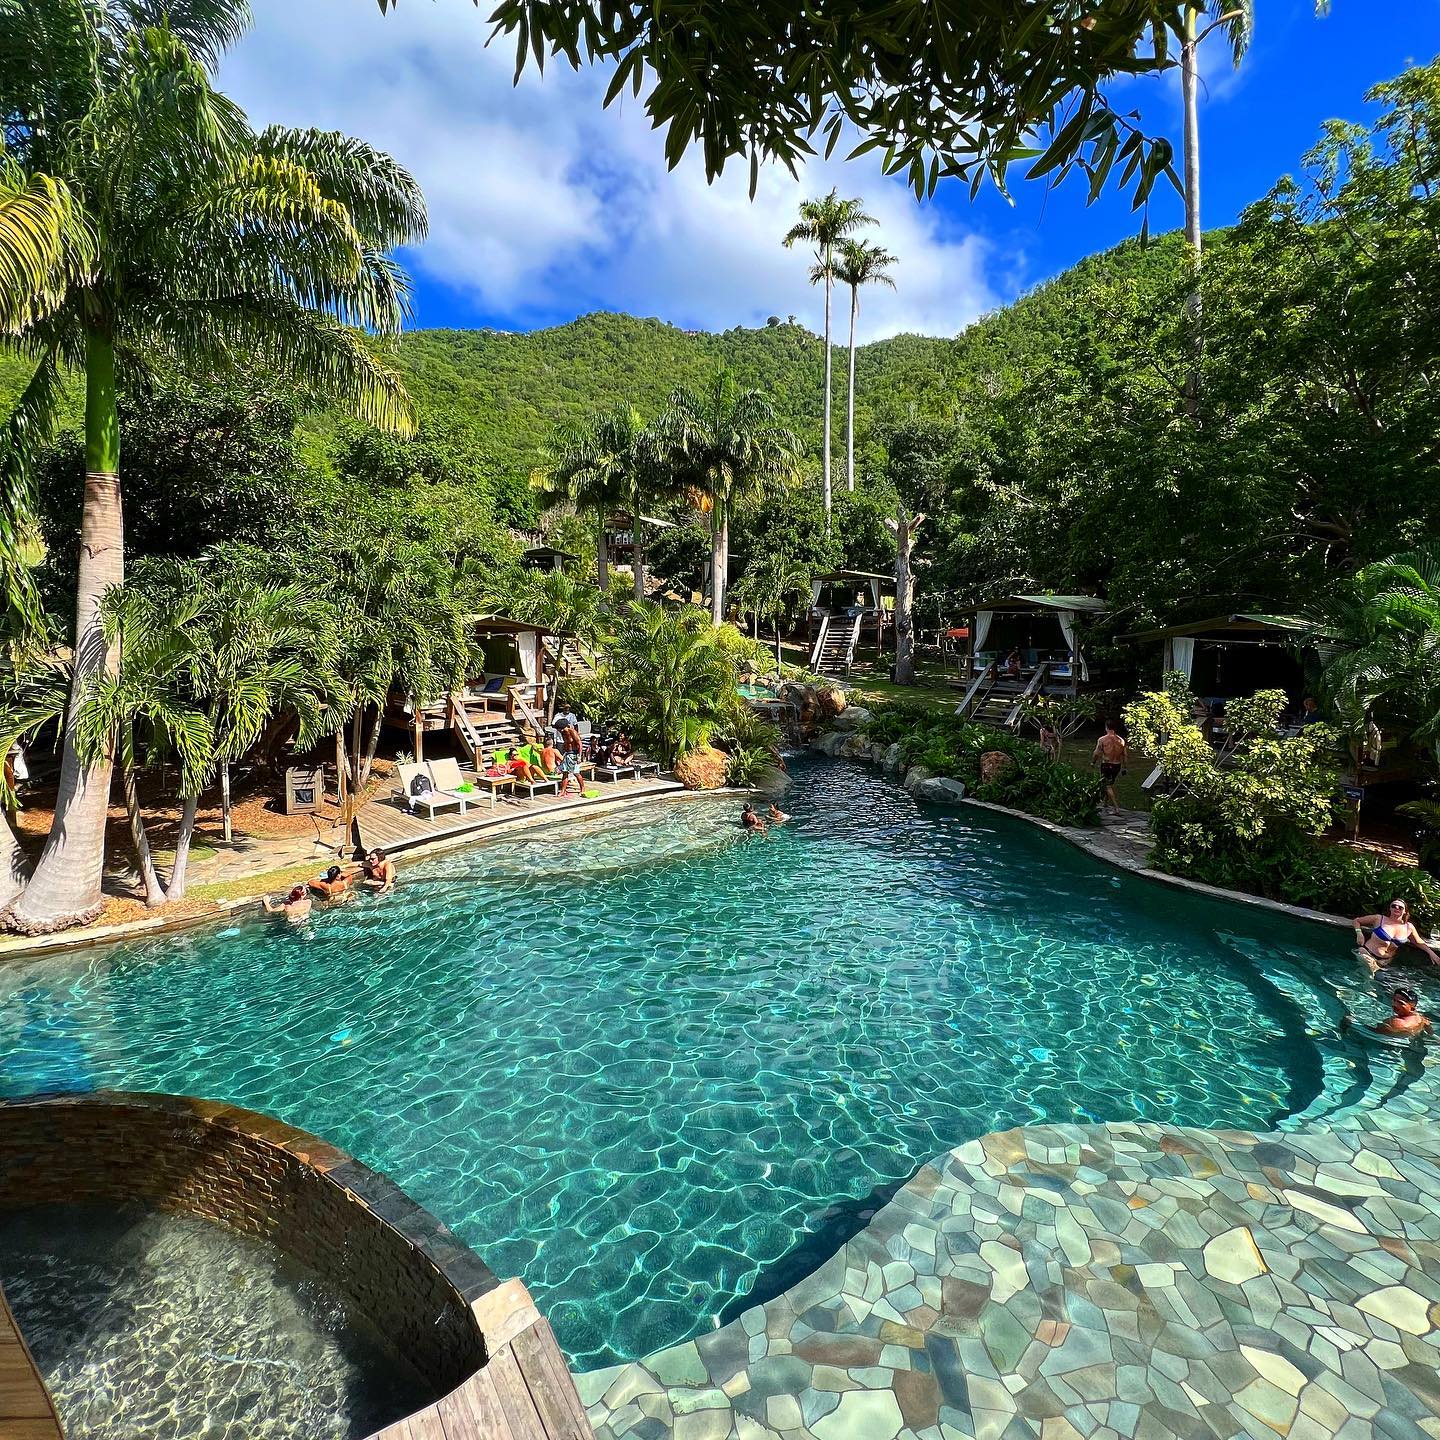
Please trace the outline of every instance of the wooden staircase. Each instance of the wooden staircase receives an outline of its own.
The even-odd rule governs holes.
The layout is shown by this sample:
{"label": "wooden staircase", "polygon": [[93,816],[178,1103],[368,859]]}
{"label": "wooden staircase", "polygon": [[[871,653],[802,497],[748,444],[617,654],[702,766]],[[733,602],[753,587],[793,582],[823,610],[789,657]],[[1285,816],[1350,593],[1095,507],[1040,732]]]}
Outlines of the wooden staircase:
{"label": "wooden staircase", "polygon": [[596,657],[571,636],[550,636],[544,642],[545,653],[557,675],[586,677],[595,675],[596,669]]}
{"label": "wooden staircase", "polygon": [[973,723],[1018,731],[1025,705],[1042,691],[1049,672],[1048,662],[1038,666],[1023,688],[1016,682],[1007,682],[997,675],[992,666],[988,667],[977,676],[955,709],[956,716]]}
{"label": "wooden staircase", "polygon": [[813,673],[832,676],[849,675],[851,670],[864,616],[857,615],[852,618],[824,616],[811,654],[810,668]]}
{"label": "wooden staircase", "polygon": [[501,712],[468,709],[457,695],[451,700],[452,731],[477,770],[483,770],[491,764],[495,753],[500,750],[510,750],[534,738],[513,719]]}

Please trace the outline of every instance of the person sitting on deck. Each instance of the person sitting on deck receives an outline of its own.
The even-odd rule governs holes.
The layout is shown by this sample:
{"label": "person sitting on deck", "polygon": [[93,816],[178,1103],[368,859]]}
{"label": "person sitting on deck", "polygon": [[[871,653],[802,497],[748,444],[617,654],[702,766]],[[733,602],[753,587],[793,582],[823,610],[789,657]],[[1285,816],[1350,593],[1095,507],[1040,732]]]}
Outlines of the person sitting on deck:
{"label": "person sitting on deck", "polygon": [[634,754],[634,748],[627,733],[622,731],[615,736],[610,748],[610,763],[614,765],[626,765]]}
{"label": "person sitting on deck", "polygon": [[545,741],[539,750],[539,765],[548,778],[552,778],[560,772],[562,765],[562,753],[558,748],[551,737],[554,732],[548,732]]}
{"label": "person sitting on deck", "polygon": [[533,765],[517,750],[504,763],[504,768],[519,781],[526,784],[538,782],[546,778],[538,766]]}
{"label": "person sitting on deck", "polygon": [[[1424,952],[1431,964],[1440,964],[1440,959],[1424,940],[1409,918],[1408,905],[1403,899],[1395,899],[1389,905],[1384,916],[1374,914],[1357,917],[1353,921],[1359,956],[1373,973],[1392,964],[1397,957],[1402,946],[1412,944]],[[1368,938],[1363,932],[1368,929]]]}
{"label": "person sitting on deck", "polygon": [[1007,657],[1005,663],[1005,676],[1009,679],[1019,679],[1022,675],[1022,658],[1018,648],[1012,650]]}
{"label": "person sitting on deck", "polygon": [[265,911],[270,914],[283,914],[290,923],[300,923],[310,915],[313,903],[305,887],[297,885],[291,889],[283,901],[275,904],[268,895],[260,898]]}
{"label": "person sitting on deck", "polygon": [[354,898],[349,876],[340,865],[331,865],[323,875],[311,881],[310,888],[333,903],[337,903]]}

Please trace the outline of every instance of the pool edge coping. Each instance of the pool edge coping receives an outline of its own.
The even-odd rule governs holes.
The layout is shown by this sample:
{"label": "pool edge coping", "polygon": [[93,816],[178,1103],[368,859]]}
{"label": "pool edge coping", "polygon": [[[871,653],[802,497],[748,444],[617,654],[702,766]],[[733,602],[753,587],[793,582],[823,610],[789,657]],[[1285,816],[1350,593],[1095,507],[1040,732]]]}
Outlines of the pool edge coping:
{"label": "pool edge coping", "polygon": [[[212,908],[176,916],[145,916],[116,924],[38,936],[17,936],[0,933],[0,964],[108,945],[134,938],[190,929],[228,919],[238,910],[251,906],[268,891],[258,890],[245,895],[211,902]],[[467,845],[477,844],[520,830],[545,826],[570,818],[581,809],[588,815],[615,813],[654,801],[753,792],[724,787],[714,790],[690,790],[674,782],[664,781],[637,792],[541,812],[526,812],[474,830],[440,836],[405,847],[404,852],[411,859],[425,858]],[[296,868],[304,861],[297,861],[295,866],[278,866],[277,870]],[[257,872],[258,879],[272,872]]]}

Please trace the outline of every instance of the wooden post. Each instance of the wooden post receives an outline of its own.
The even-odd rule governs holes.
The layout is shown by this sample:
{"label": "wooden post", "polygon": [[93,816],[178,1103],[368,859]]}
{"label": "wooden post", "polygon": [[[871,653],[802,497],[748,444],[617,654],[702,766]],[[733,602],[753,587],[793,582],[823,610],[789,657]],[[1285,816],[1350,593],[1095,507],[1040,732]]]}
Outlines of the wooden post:
{"label": "wooden post", "polygon": [[347,807],[348,778],[346,764],[346,752],[342,725],[335,731],[336,747],[337,786],[338,801],[342,817],[342,824],[348,816]]}
{"label": "wooden post", "polygon": [[423,737],[424,731],[422,710],[419,705],[415,704],[413,711],[414,756],[416,764],[423,763]]}
{"label": "wooden post", "polygon": [[220,768],[220,780],[221,784],[223,833],[224,843],[229,844],[232,840],[230,770],[229,761],[223,761]]}

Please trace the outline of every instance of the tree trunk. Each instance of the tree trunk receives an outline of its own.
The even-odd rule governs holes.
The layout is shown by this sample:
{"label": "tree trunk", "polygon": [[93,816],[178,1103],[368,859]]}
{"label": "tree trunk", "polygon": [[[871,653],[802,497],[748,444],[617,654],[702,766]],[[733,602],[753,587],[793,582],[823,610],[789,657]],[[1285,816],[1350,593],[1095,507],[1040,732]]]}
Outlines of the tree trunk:
{"label": "tree trunk", "polygon": [[596,555],[598,588],[603,592],[608,592],[610,582],[608,545],[606,537],[605,518],[601,515],[597,533],[597,546]]}
{"label": "tree trunk", "polygon": [[9,927],[26,934],[49,933],[93,920],[101,911],[106,822],[113,765],[113,753],[92,764],[83,763],[75,746],[74,729],[80,699],[95,676],[113,671],[118,658],[115,647],[106,641],[99,614],[104,593],[124,580],[118,416],[116,410],[114,348],[109,338],[93,331],[87,334],[85,427],[86,473],[81,525],[72,685],[65,724],[62,762],[54,821],[30,884],[5,914]]}
{"label": "tree trunk", "polygon": [[782,645],[781,629],[782,617],[778,612],[775,618],[775,648],[777,667],[777,675],[782,674],[783,670]]}
{"label": "tree trunk", "polygon": [[636,601],[643,601],[645,597],[645,571],[644,548],[640,519],[638,510],[633,519],[633,563],[634,597]]}
{"label": "tree trunk", "polygon": [[1193,284],[1185,303],[1190,359],[1183,397],[1187,414],[1193,419],[1198,418],[1201,392],[1201,367],[1203,355],[1202,302],[1199,284],[1203,250],[1203,235],[1201,222],[1200,167],[1198,122],[1198,50],[1197,27],[1202,14],[1195,3],[1186,3],[1181,58],[1183,109],[1185,236],[1190,252]]}
{"label": "tree trunk", "polygon": [[824,383],[825,389],[823,407],[824,450],[823,455],[823,502],[826,535],[830,534],[830,524],[832,504],[831,451],[832,412],[831,297],[830,257],[828,251],[825,258],[826,270],[824,297]]}
{"label": "tree trunk", "polygon": [[16,834],[4,807],[0,804],[0,908],[12,902],[24,889],[25,879],[22,854]]}
{"label": "tree trunk", "polygon": [[712,496],[711,522],[711,564],[710,597],[712,623],[718,626],[723,620],[724,580],[724,559],[722,553],[722,535],[721,520],[722,504],[719,496]]}
{"label": "tree trunk", "polygon": [[717,616],[716,623],[723,623],[727,612],[726,607],[728,583],[729,529],[728,505],[720,519],[718,582],[716,586],[717,602]]}
{"label": "tree trunk", "polygon": [[188,861],[198,810],[199,799],[198,795],[184,798],[180,827],[176,843],[175,857],[165,897],[167,903],[179,900],[185,897]]}
{"label": "tree trunk", "polygon": [[220,782],[222,806],[223,841],[229,845],[232,840],[230,769],[229,760],[221,762],[220,771]]}
{"label": "tree trunk", "polygon": [[[362,794],[370,776],[382,729],[383,715],[377,707],[377,714],[367,747],[356,790],[357,796]],[[420,759],[417,752],[417,764]]]}
{"label": "tree trunk", "polygon": [[854,414],[855,380],[856,326],[858,310],[858,286],[852,286],[852,295],[850,319],[847,397],[847,491],[853,492],[855,487],[854,476]]}
{"label": "tree trunk", "polygon": [[156,870],[139,801],[137,775],[134,765],[127,764],[122,766],[122,782],[130,831],[145,892],[145,903],[148,908],[156,908],[165,903],[166,897]]}
{"label": "tree trunk", "polygon": [[910,514],[904,503],[897,504],[897,548],[895,568],[896,592],[895,611],[896,657],[895,679],[897,684],[914,685],[915,679],[913,621],[913,574],[911,563],[913,532]]}

